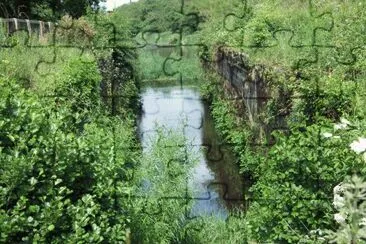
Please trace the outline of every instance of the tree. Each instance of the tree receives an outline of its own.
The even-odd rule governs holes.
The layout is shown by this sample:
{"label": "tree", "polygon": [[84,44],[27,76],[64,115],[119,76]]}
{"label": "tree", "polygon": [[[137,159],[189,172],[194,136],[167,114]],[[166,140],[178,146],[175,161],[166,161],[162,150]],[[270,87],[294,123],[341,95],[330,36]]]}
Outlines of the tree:
{"label": "tree", "polygon": [[86,14],[88,8],[98,9],[100,3],[106,0],[81,0],[77,1],[69,0],[3,0],[0,4],[0,17],[11,18],[15,17],[18,18],[37,19],[47,21],[54,21],[58,19],[62,16],[67,14],[75,18],[78,18]]}

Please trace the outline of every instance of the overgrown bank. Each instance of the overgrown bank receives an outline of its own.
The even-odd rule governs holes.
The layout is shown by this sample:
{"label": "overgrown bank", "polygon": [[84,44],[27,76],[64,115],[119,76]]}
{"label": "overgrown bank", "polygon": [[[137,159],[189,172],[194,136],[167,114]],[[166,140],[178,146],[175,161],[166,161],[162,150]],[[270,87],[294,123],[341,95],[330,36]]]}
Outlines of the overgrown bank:
{"label": "overgrown bank", "polygon": [[[360,239],[365,231],[360,221],[364,213],[361,207],[355,211],[357,216],[340,215],[349,220],[348,224],[341,223],[337,214],[339,208],[337,200],[333,199],[333,188],[343,181],[348,181],[352,174],[365,175],[365,159],[356,154],[360,153],[352,146],[360,135],[365,135],[364,109],[359,107],[363,91],[358,82],[365,83],[360,76],[357,80],[345,82],[342,78],[335,76],[322,76],[312,73],[321,69],[305,66],[300,69],[282,68],[273,68],[267,65],[253,63],[244,55],[235,50],[223,50],[219,47],[208,63],[207,54],[203,53],[203,65],[206,69],[206,82],[202,86],[202,94],[211,102],[211,109],[219,130],[232,146],[239,158],[242,172],[251,177],[254,182],[250,189],[249,208],[242,220],[247,240],[299,242],[324,242],[334,239],[338,241]],[[341,231],[331,232],[338,223]],[[353,228],[352,232],[344,231],[344,228]],[[344,67],[334,68],[334,72]],[[343,201],[341,206],[346,208]]]}
{"label": "overgrown bank", "polygon": [[[130,179],[139,156],[139,145],[136,138],[136,111],[138,103],[138,92],[131,65],[132,60],[127,59],[118,49],[93,52],[92,45],[106,45],[100,38],[104,33],[96,33],[92,23],[84,19],[76,20],[66,17],[59,23],[73,26],[66,28],[60,28],[55,34],[57,38],[56,45],[47,46],[44,39],[40,44],[45,48],[33,48],[23,44],[28,37],[21,33],[16,33],[11,36],[2,33],[2,44],[13,42],[12,47],[1,49],[0,104],[0,176],[0,241],[6,243],[34,242],[57,243],[96,242],[122,242],[129,238],[126,232],[131,216],[124,211],[132,206],[127,197],[133,186]],[[105,60],[106,65],[98,67],[98,60]],[[48,40],[51,45],[54,37],[50,35]],[[79,48],[63,47],[71,45]]]}

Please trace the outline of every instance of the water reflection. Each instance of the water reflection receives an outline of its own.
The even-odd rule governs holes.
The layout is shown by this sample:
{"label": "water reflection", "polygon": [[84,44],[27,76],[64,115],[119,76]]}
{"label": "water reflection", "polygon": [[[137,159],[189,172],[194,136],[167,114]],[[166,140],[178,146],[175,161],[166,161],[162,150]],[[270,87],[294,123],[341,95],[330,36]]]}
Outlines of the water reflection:
{"label": "water reflection", "polygon": [[213,121],[210,115],[208,107],[201,101],[199,91],[195,87],[165,86],[155,87],[146,87],[142,89],[142,93],[143,113],[140,121],[141,141],[146,148],[150,142],[149,138],[155,134],[154,129],[156,124],[175,130],[182,130],[182,121],[185,120],[184,134],[189,142],[193,144],[193,153],[197,154],[199,158],[199,162],[192,170],[192,177],[189,181],[189,186],[194,192],[193,199],[193,205],[190,216],[214,215],[225,218],[228,214],[228,210],[238,206],[242,203],[243,185],[242,179],[238,172],[238,168],[235,159],[227,146],[222,145],[215,130]]}

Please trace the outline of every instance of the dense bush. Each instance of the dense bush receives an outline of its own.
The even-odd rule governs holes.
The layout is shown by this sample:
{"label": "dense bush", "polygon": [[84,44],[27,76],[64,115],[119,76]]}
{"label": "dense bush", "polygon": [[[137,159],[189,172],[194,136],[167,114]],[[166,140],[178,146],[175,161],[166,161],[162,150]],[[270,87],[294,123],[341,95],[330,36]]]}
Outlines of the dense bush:
{"label": "dense bush", "polygon": [[130,173],[127,166],[136,162],[134,137],[131,120],[124,121],[106,116],[100,106],[98,84],[100,77],[95,63],[77,59],[67,63],[61,73],[56,87],[57,97],[42,97],[20,87],[14,80],[1,79],[1,117],[0,121],[1,131],[0,143],[1,170],[1,241],[6,242],[36,241],[43,242],[74,242],[83,241],[100,242],[104,240],[115,241],[124,241],[128,218],[122,210],[128,205],[125,196],[130,186],[128,182]]}
{"label": "dense bush", "polygon": [[198,30],[198,23],[204,20],[197,13],[197,9],[192,4],[185,4],[184,14],[181,9],[183,2],[179,0],[171,0],[167,3],[166,1],[160,0],[151,1],[147,0],[142,0],[132,4],[118,8],[114,12],[118,23],[121,16],[127,16],[127,21],[129,24],[131,32],[136,35],[141,32],[147,31],[152,32],[161,32],[159,33],[167,32],[178,33],[182,28],[185,33],[192,33]]}
{"label": "dense bush", "polygon": [[57,26],[55,31],[56,31],[57,42],[60,43],[71,45],[76,47],[80,45],[80,46],[84,46],[89,45],[92,41],[96,34],[92,26],[86,20],[82,18],[78,19],[74,19],[70,16],[67,15],[62,17]]}

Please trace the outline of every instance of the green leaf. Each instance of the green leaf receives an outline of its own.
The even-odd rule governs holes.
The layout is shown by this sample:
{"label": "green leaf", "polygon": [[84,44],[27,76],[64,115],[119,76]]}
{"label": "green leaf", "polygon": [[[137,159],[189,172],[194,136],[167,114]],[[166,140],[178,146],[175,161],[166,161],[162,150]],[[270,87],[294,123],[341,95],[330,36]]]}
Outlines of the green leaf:
{"label": "green leaf", "polygon": [[31,185],[33,186],[38,182],[36,178],[32,177],[30,180]]}
{"label": "green leaf", "polygon": [[62,179],[58,179],[55,181],[55,185],[57,185],[61,183],[62,181]]}

